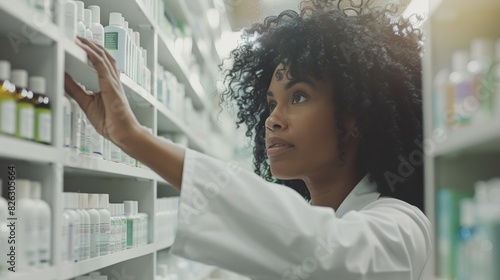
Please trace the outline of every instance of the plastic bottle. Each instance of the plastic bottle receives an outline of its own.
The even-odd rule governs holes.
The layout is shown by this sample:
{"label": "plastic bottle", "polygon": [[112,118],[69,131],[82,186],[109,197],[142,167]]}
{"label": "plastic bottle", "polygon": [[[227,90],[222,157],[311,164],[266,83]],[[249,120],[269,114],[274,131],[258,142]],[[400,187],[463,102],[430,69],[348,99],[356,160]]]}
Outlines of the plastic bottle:
{"label": "plastic bottle", "polygon": [[89,138],[90,142],[91,154],[94,158],[104,159],[104,138],[98,133],[93,125],[89,123],[89,131],[90,133]]}
{"label": "plastic bottle", "polygon": [[99,194],[99,205],[98,212],[100,217],[99,236],[99,253],[101,256],[110,254],[110,235],[111,219],[111,215],[109,211],[109,194]]}
{"label": "plastic bottle", "polygon": [[122,25],[125,31],[126,35],[126,45],[127,43],[126,52],[126,73],[125,73],[128,77],[132,78],[133,69],[132,68],[132,44],[133,40],[130,36],[129,27],[129,23],[122,16]]}
{"label": "plastic bottle", "polygon": [[66,37],[73,41],[74,40],[76,39],[77,33],[78,27],[77,29],[78,19],[78,11],[77,4],[72,0],[67,0],[64,4],[64,25],[65,33]]}
{"label": "plastic bottle", "polygon": [[136,247],[140,246],[140,236],[142,232],[142,228],[141,230],[142,225],[142,221],[138,211],[138,203],[139,202],[135,201],[133,203],[133,213],[135,221],[134,222],[134,235],[133,239],[134,247]]}
{"label": "plastic bottle", "polygon": [[90,218],[90,258],[94,258],[100,256],[99,247],[98,245],[100,241],[99,239],[100,237],[100,216],[98,211],[96,210],[99,206],[99,194],[88,194],[88,206],[86,210],[89,214]]}
{"label": "plastic bottle", "polygon": [[71,112],[72,114],[71,107],[71,103],[69,98],[65,95],[63,97],[63,147],[70,150],[71,146],[72,125]]}
{"label": "plastic bottle", "polygon": [[53,1],[51,0],[34,0],[33,5],[33,7],[37,10],[42,13],[45,13],[50,19],[52,22],[53,12]]}
{"label": "plastic bottle", "polygon": [[85,114],[82,113],[81,123],[80,136],[80,153],[84,155],[91,155],[91,150],[92,150],[90,138],[91,140],[91,137],[92,125]]}
{"label": "plastic bottle", "polygon": [[142,87],[143,86],[143,82],[141,78],[142,74],[143,76],[143,72],[142,70],[144,66],[144,63],[142,51],[140,45],[140,33],[138,32],[133,32],[135,45],[136,46],[135,51],[135,59],[134,63],[135,65],[134,69],[136,70],[135,75],[135,79],[136,83]]}
{"label": "plastic bottle", "polygon": [[434,87],[433,91],[434,101],[433,103],[434,107],[433,115],[434,123],[434,129],[446,129],[449,120],[453,121],[454,112],[453,111],[453,104],[452,100],[453,96],[450,96],[451,89],[450,88],[449,77],[450,73],[448,69],[444,69],[439,71],[434,80]]}
{"label": "plastic bottle", "polygon": [[122,152],[120,148],[110,141],[109,144],[110,161],[117,162],[115,163],[119,163],[121,162]]}
{"label": "plastic bottle", "polygon": [[17,256],[16,254],[18,272],[32,271],[39,263],[38,258],[38,216],[36,203],[31,198],[31,184],[30,180],[18,179],[16,181],[16,206],[17,228],[16,244]]}
{"label": "plastic bottle", "polygon": [[46,144],[50,144],[52,140],[52,111],[51,107],[50,100],[46,95],[46,82],[45,78],[41,77],[34,76],[29,78],[29,83],[30,89],[33,93],[33,97],[32,102],[35,107],[35,141]]}
{"label": "plastic bottle", "polygon": [[16,136],[23,139],[33,140],[34,136],[34,125],[35,111],[34,106],[32,103],[33,93],[27,89],[28,83],[28,74],[26,70],[16,69],[11,72],[12,81],[16,86],[16,91],[15,95],[17,102],[17,115]]}
{"label": "plastic bottle", "polygon": [[129,77],[134,81],[137,82],[137,62],[136,64],[137,58],[137,47],[134,32],[132,28],[128,28],[128,33],[130,40],[130,47],[129,58],[130,62],[131,72]]}
{"label": "plastic bottle", "polygon": [[472,114],[472,122],[479,123],[487,120],[492,116],[494,101],[494,87],[495,81],[493,80],[494,54],[494,41],[486,38],[477,38],[471,41],[471,55],[472,61],[468,64],[467,69],[473,80],[473,89],[475,96],[478,100],[479,106],[477,111]]}
{"label": "plastic bottle", "polygon": [[92,11],[91,11],[88,9],[84,9],[84,23],[86,27],[85,34],[85,38],[90,41],[94,41],[94,36],[92,30],[91,32],[92,18]]}
{"label": "plastic bottle", "polygon": [[52,256],[51,251],[51,242],[52,222],[51,209],[48,203],[42,200],[41,197],[42,187],[40,182],[36,181],[31,181],[31,194],[36,208],[38,229],[37,243],[38,245],[38,267],[47,267],[50,265]]}
{"label": "plastic bottle", "polygon": [[0,60],[0,134],[15,135],[16,131],[17,109],[17,105],[15,95],[15,88],[14,84],[9,81],[10,78],[11,66],[9,62],[4,60]]}
{"label": "plastic bottle", "polygon": [[116,244],[117,246],[117,241],[118,223],[119,221],[116,214],[117,210],[116,209],[116,204],[109,203],[110,221],[110,226],[109,245],[110,249],[109,250],[111,255],[117,251]]}
{"label": "plastic bottle", "polygon": [[467,51],[458,51],[453,53],[452,60],[453,71],[450,75],[450,82],[452,86],[455,103],[455,123],[458,125],[465,125],[470,123],[473,112],[477,110],[478,102],[473,90],[473,81],[471,76],[467,71],[467,65],[469,61],[469,55]]}
{"label": "plastic bottle", "polygon": [[127,219],[127,249],[133,248],[136,244],[134,242],[136,239],[135,235],[136,233],[136,218],[134,214],[135,208],[134,201],[124,201],[124,213]]}
{"label": "plastic bottle", "polygon": [[2,188],[3,186],[1,178],[0,181],[0,252],[2,252],[0,255],[0,277],[4,275],[7,270],[7,260],[8,262],[7,255],[10,250],[10,246],[8,243],[8,238],[10,234],[10,230],[7,226],[8,210],[8,205],[6,200],[2,196]]}
{"label": "plastic bottle", "polygon": [[65,261],[75,263],[79,261],[80,245],[81,242],[80,239],[81,215],[76,211],[78,204],[78,193],[64,193],[65,203],[64,210],[63,214],[67,216],[68,226],[66,231],[68,236],[66,245],[65,245],[67,253],[67,258],[62,260]]}
{"label": "plastic bottle", "polygon": [[126,43],[126,35],[127,33],[123,27],[122,21],[122,17],[120,13],[110,13],[109,20],[109,25],[104,28],[104,47],[106,48],[116,61],[117,65],[121,72],[125,73],[126,57],[127,46]]}
{"label": "plastic bottle", "polygon": [[80,154],[81,142],[81,129],[83,117],[83,112],[76,101],[70,98],[71,112],[71,149],[76,152]]}
{"label": "plastic bottle", "polygon": [[86,38],[86,27],[84,23],[84,2],[80,1],[75,1],[77,8],[77,24],[76,28],[77,32],[76,32],[78,37],[79,36],[83,38]]}
{"label": "plastic bottle", "polygon": [[77,212],[80,213],[81,219],[80,242],[81,240],[80,247],[80,255],[79,260],[81,261],[86,260],[90,258],[90,214],[86,211],[88,203],[88,194],[82,193],[78,193],[79,203],[79,207]]}
{"label": "plastic bottle", "polygon": [[104,29],[100,22],[100,7],[95,5],[88,6],[88,9],[91,10],[92,15],[91,20],[91,29],[93,36],[93,41],[97,44],[103,46],[104,46]]}
{"label": "plastic bottle", "polygon": [[128,229],[127,218],[125,215],[125,207],[123,202],[121,205],[120,203],[118,208],[119,212],[119,217],[121,220],[121,246],[121,250],[125,250],[127,249],[128,235]]}

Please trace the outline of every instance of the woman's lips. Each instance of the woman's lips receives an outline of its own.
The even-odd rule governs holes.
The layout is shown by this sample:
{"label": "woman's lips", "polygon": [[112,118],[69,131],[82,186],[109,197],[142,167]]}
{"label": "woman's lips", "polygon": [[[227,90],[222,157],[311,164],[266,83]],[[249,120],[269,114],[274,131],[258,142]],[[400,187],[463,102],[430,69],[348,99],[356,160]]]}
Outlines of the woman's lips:
{"label": "woman's lips", "polygon": [[274,145],[267,149],[267,155],[270,157],[274,157],[282,154],[287,152],[293,148],[295,147],[291,145]]}

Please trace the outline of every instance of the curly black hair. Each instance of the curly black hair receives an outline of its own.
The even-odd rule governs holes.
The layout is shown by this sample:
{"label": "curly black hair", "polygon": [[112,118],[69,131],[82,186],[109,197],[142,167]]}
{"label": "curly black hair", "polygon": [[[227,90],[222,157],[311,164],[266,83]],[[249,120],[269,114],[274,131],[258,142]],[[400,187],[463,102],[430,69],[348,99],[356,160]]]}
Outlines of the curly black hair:
{"label": "curly black hair", "polygon": [[275,69],[281,62],[286,66],[291,77],[300,79],[309,76],[322,80],[332,80],[335,88],[332,93],[336,111],[335,115],[338,134],[338,148],[341,159],[345,156],[345,145],[346,129],[342,118],[346,113],[354,117],[361,136],[357,161],[359,171],[369,174],[370,181],[375,181],[382,196],[395,197],[423,209],[423,156],[421,144],[423,131],[422,126],[422,84],[421,64],[422,32],[412,24],[411,20],[397,15],[397,6],[373,7],[367,5],[343,6],[345,1],[310,0],[302,3],[300,13],[288,10],[276,16],[267,17],[264,21],[242,31],[242,39],[238,47],[231,52],[232,67],[224,72],[225,90],[221,93],[222,103],[237,105],[237,127],[244,123],[247,128],[246,135],[253,140],[254,171],[268,181],[284,184],[296,190],[307,199],[311,198],[303,180],[276,180],[271,174],[265,147],[265,121],[270,114],[266,99],[266,94]]}

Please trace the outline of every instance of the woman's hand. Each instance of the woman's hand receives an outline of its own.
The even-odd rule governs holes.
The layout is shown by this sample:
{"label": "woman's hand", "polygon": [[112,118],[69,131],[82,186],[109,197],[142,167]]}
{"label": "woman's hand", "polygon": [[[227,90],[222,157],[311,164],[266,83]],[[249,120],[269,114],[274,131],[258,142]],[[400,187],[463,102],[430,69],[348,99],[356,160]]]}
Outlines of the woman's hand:
{"label": "woman's hand", "polygon": [[93,94],[88,94],[69,74],[65,73],[65,90],[79,105],[85,113],[92,124],[99,133],[120,147],[132,136],[138,131],[140,131],[140,126],[131,109],[120,81],[120,72],[114,59],[105,48],[86,39],[79,37],[76,43],[86,52],[89,59],[97,72],[99,83],[100,92]]}

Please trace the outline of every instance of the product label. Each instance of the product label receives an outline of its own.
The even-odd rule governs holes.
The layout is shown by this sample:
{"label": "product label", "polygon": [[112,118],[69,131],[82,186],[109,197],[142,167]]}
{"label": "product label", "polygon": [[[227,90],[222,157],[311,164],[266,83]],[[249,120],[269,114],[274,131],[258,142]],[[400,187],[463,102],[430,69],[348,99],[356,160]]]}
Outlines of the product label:
{"label": "product label", "polygon": [[110,248],[110,224],[108,223],[102,223],[101,222],[100,227],[99,250],[100,254],[101,255],[105,255],[109,254]]}
{"label": "product label", "polygon": [[64,147],[69,148],[71,145],[71,112],[69,108],[67,107],[64,108],[63,123],[63,143]]}
{"label": "product label", "polygon": [[80,153],[86,155],[90,155],[90,149],[91,151],[90,142],[90,133],[88,133],[89,131],[86,126],[90,125],[89,124],[85,124],[85,126],[82,122],[80,137]]}
{"label": "product label", "polygon": [[134,245],[134,240],[134,220],[132,219],[127,219],[127,235],[126,233],[127,239],[127,248],[132,248]]}
{"label": "product label", "polygon": [[118,41],[119,35],[118,37],[118,32],[107,32],[106,34],[105,32],[104,43],[104,47],[108,50],[118,50]]}
{"label": "product label", "polygon": [[46,143],[51,143],[52,129],[52,113],[50,109],[38,108],[39,109],[35,109],[36,122],[35,133],[35,140],[39,142]]}
{"label": "product label", "polygon": [[90,253],[90,226],[91,225],[82,223],[80,227],[80,260],[87,259]]}
{"label": "product label", "polygon": [[33,105],[24,103],[18,103],[18,119],[17,136],[23,138],[31,140],[34,138],[34,124],[35,114]]}
{"label": "product label", "polygon": [[3,99],[5,100],[0,99],[0,133],[2,133],[14,135],[16,132],[16,104],[15,100],[9,99]]}
{"label": "product label", "polygon": [[102,45],[103,41],[103,34],[93,33],[93,39],[94,43],[101,45]]}

